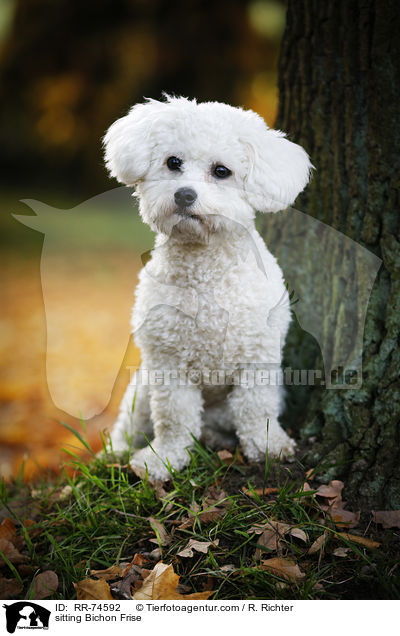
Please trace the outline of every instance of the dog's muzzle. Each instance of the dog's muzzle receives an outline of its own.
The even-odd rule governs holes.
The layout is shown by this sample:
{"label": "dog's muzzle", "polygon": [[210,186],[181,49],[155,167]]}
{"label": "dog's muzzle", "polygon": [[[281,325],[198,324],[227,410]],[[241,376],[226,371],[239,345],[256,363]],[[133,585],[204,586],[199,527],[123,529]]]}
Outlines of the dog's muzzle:
{"label": "dog's muzzle", "polygon": [[182,187],[177,190],[174,195],[175,202],[179,208],[183,208],[191,206],[195,202],[197,198],[197,194],[192,188],[186,187]]}

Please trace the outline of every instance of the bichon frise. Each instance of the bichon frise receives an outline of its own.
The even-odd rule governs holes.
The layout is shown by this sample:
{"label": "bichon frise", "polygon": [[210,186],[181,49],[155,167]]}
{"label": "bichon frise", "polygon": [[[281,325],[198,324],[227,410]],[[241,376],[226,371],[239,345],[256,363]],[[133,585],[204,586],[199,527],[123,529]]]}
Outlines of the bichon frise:
{"label": "bichon frise", "polygon": [[268,128],[263,119],[254,112],[215,102],[200,103],[180,97],[167,97],[165,102],[150,100],[136,106],[109,128],[104,139],[106,164],[110,174],[120,182],[136,188],[142,218],[157,234],[153,256],[140,273],[132,321],[136,342],[142,353],[142,366],[129,385],[111,436],[112,448],[118,452],[128,447],[128,438],[134,449],[131,466],[139,472],[146,468],[152,479],[167,479],[170,467],[181,470],[190,460],[189,450],[205,428],[207,440],[222,441],[224,432],[234,431],[247,458],[256,461],[264,459],[267,447],[270,455],[291,455],[295,445],[278,423],[282,400],[282,387],[269,380],[269,370],[278,363],[291,317],[289,298],[280,267],[255,229],[255,212],[276,212],[290,206],[309,181],[311,166],[307,153],[299,146],[289,141],[282,132]]}

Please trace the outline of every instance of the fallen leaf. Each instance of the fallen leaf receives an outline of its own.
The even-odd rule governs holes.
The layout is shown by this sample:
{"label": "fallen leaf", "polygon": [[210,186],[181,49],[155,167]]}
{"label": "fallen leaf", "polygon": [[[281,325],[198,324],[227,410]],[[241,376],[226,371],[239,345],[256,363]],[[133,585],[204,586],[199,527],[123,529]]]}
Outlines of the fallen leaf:
{"label": "fallen leaf", "polygon": [[100,570],[90,570],[90,575],[102,579],[106,581],[110,580],[114,580],[123,576],[123,571],[121,567],[116,565],[113,565],[106,569]]}
{"label": "fallen leaf", "polygon": [[89,578],[85,578],[77,583],[73,583],[77,596],[77,600],[114,600],[107,582],[103,579],[96,580]]}
{"label": "fallen leaf", "polygon": [[151,526],[156,534],[156,539],[150,539],[150,542],[158,544],[160,543],[163,546],[169,545],[173,539],[166,530],[161,522],[152,517],[149,517],[148,520]]}
{"label": "fallen leaf", "polygon": [[261,557],[261,552],[267,550],[276,551],[280,546],[280,539],[283,538],[282,535],[279,535],[276,529],[270,528],[269,530],[265,530],[259,537],[257,543],[257,548],[255,554],[255,559],[258,561]]}
{"label": "fallen leaf", "polygon": [[[23,563],[27,560],[27,556],[21,554],[18,550],[13,544],[12,542],[5,539],[0,539],[0,550],[11,563],[15,564],[19,564]],[[3,567],[6,563],[0,554],[0,567]]]}
{"label": "fallen leaf", "polygon": [[222,490],[214,486],[211,486],[206,494],[203,502],[203,506],[206,505],[216,505],[229,506],[229,501],[223,501],[227,499],[227,494]]}
{"label": "fallen leaf", "polygon": [[199,513],[198,517],[202,523],[206,525],[213,522],[222,517],[226,515],[226,509],[223,508],[211,507],[212,508],[206,509]]}
{"label": "fallen leaf", "polygon": [[37,600],[46,598],[52,594],[57,590],[58,586],[58,578],[57,574],[53,571],[49,570],[41,573],[36,576],[33,581],[33,598]]}
{"label": "fallen leaf", "polygon": [[302,489],[303,493],[302,491],[303,496],[306,493],[312,492],[312,497],[315,498],[316,494],[315,489],[310,486],[307,481],[305,482],[304,483]]}
{"label": "fallen leaf", "polygon": [[258,547],[255,554],[256,561],[260,558],[261,552],[264,548],[271,550],[279,550],[281,541],[287,533],[290,535],[300,539],[305,542],[308,542],[308,538],[305,532],[299,528],[291,526],[290,524],[274,520],[271,520],[264,523],[253,526],[249,529],[249,533],[253,532],[261,535],[258,540],[257,545]]}
{"label": "fallen leaf", "polygon": [[302,529],[295,527],[294,527],[290,529],[290,534],[295,537],[301,540],[306,543],[308,542],[308,537],[306,533]]}
{"label": "fallen leaf", "polygon": [[185,548],[181,551],[177,553],[177,556],[184,557],[194,557],[194,550],[206,554],[209,548],[215,547],[219,544],[219,540],[205,542],[196,540],[191,538]]}
{"label": "fallen leaf", "polygon": [[241,451],[239,450],[236,455],[236,459],[235,461],[235,456],[229,451],[226,449],[224,449],[219,451],[218,450],[217,454],[220,460],[224,463],[228,465],[231,465],[236,462],[238,465],[242,465],[245,463]]}
{"label": "fallen leaf", "polygon": [[137,584],[140,588],[143,582],[140,578],[139,574],[135,570],[131,570],[119,581],[113,582],[111,589],[113,593],[117,595],[117,597],[127,600],[131,600],[132,597],[131,588]]}
{"label": "fallen leaf", "polygon": [[223,566],[220,569],[221,572],[231,572],[236,571],[237,568],[236,567],[234,564],[227,564]]}
{"label": "fallen leaf", "polygon": [[380,543],[370,539],[369,538],[351,534],[347,533],[338,533],[337,537],[338,536],[339,536],[345,539],[364,546],[365,547],[373,549],[373,548],[377,548],[381,545]]}
{"label": "fallen leaf", "polygon": [[313,554],[318,552],[324,547],[328,540],[329,536],[329,535],[328,531],[324,531],[324,533],[317,538],[312,544],[309,549],[308,554]]}
{"label": "fallen leaf", "polygon": [[271,571],[272,573],[282,577],[288,580],[295,581],[303,579],[305,575],[294,561],[287,559],[278,557],[266,560],[262,560],[261,565],[262,569]]}
{"label": "fallen leaf", "polygon": [[260,534],[267,530],[273,530],[277,533],[282,535],[288,532],[292,527],[291,525],[281,521],[272,518],[261,523],[256,524],[248,530],[249,533],[253,532],[257,534]]}
{"label": "fallen leaf", "polygon": [[156,548],[149,553],[149,558],[154,561],[157,561],[161,556],[161,552],[160,548]]}
{"label": "fallen leaf", "polygon": [[306,478],[307,479],[311,481],[314,480],[315,476],[315,468],[309,468],[311,469],[307,470],[305,474]]}
{"label": "fallen leaf", "polygon": [[164,497],[167,495],[167,491],[164,489],[163,484],[166,483],[159,480],[157,480],[153,483],[153,487],[156,497],[156,499],[159,501]]}
{"label": "fallen leaf", "polygon": [[378,524],[381,524],[385,528],[391,528],[393,527],[400,528],[400,510],[396,510],[392,511],[372,511],[373,521]]}
{"label": "fallen leaf", "polygon": [[133,559],[128,563],[120,563],[120,567],[122,571],[121,577],[125,577],[134,565],[136,571],[140,571],[144,566],[144,562],[149,563],[150,559],[143,554],[139,553],[135,553]]}
{"label": "fallen leaf", "polygon": [[317,498],[322,498],[327,501],[320,505],[324,509],[343,507],[342,496],[341,494],[344,487],[344,483],[339,480],[333,480],[327,485],[321,485],[317,490],[316,494]]}
{"label": "fallen leaf", "polygon": [[217,452],[217,454],[219,458],[222,462],[227,464],[230,465],[234,463],[234,457],[232,453],[227,450],[221,450]]}
{"label": "fallen leaf", "polygon": [[323,585],[320,583],[315,583],[312,588],[312,590],[319,590],[323,589]]}
{"label": "fallen leaf", "polygon": [[0,539],[5,539],[5,540],[13,542],[16,538],[16,528],[12,521],[8,518],[5,518],[1,524],[0,527]]}
{"label": "fallen leaf", "polygon": [[357,526],[359,522],[360,516],[360,511],[356,513],[338,508],[334,508],[331,513],[332,519],[336,526],[347,527],[352,528]]}
{"label": "fallen leaf", "polygon": [[256,495],[259,496],[265,496],[278,493],[279,489],[275,487],[264,488],[260,487],[260,488],[249,489],[243,486],[242,488],[242,492],[248,496],[253,497]]}
{"label": "fallen leaf", "polygon": [[196,600],[208,599],[213,592],[207,591],[185,595],[179,594],[176,589],[179,583],[179,576],[173,571],[173,566],[159,562],[145,580],[140,588],[131,596],[135,600]]}
{"label": "fallen leaf", "polygon": [[15,597],[22,592],[23,586],[15,579],[7,579],[0,576],[0,599],[11,599]]}
{"label": "fallen leaf", "polygon": [[350,552],[350,548],[339,547],[334,550],[333,553],[334,556],[343,557],[347,557],[349,552]]}

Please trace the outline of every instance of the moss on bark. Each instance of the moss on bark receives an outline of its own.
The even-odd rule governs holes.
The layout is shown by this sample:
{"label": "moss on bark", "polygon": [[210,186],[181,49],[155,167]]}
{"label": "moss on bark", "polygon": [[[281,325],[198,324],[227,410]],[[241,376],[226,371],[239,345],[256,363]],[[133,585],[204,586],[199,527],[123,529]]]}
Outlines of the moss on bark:
{"label": "moss on bark", "polygon": [[[400,218],[400,128],[398,124],[398,106],[400,101],[400,15],[396,1],[362,0],[289,0],[286,26],[281,53],[279,77],[280,106],[276,126],[288,132],[290,138],[306,148],[317,168],[312,182],[297,202],[296,207],[342,232],[384,260],[371,293],[364,332],[363,351],[363,384],[359,389],[329,390],[318,387],[289,387],[284,422],[305,438],[317,437],[307,457],[310,464],[323,461],[326,468],[325,478],[340,477],[345,479],[349,494],[363,506],[400,508],[400,355],[398,347],[400,322],[400,259],[399,240]],[[288,336],[285,363],[300,368],[315,368],[320,351],[295,322]],[[331,329],[332,293],[327,295],[323,310],[324,331]],[[328,252],[323,265],[335,274],[342,265]],[[305,241],[303,262],[316,257]],[[338,325],[349,309],[348,301],[343,300]],[[338,292],[344,297],[346,274],[344,270],[344,288]],[[281,263],[285,271],[285,257],[283,253]]]}

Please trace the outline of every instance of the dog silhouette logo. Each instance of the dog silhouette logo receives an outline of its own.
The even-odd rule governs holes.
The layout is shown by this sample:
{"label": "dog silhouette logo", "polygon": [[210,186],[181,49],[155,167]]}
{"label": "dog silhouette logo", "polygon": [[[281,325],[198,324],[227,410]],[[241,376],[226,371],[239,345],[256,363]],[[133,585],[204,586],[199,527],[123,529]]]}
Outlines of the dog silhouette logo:
{"label": "dog silhouette logo", "polygon": [[16,629],[48,629],[50,616],[51,612],[45,608],[33,602],[20,601],[9,605],[4,604],[3,606],[6,611],[6,626],[8,633],[13,634]]}

